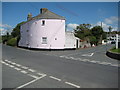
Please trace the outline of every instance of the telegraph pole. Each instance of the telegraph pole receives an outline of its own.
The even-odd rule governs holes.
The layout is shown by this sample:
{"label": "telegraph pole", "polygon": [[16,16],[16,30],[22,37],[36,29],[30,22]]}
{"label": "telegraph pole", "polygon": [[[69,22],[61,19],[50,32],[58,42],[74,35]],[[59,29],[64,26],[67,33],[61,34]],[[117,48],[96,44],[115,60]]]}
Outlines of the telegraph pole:
{"label": "telegraph pole", "polygon": [[102,26],[102,21],[101,23],[101,28]]}

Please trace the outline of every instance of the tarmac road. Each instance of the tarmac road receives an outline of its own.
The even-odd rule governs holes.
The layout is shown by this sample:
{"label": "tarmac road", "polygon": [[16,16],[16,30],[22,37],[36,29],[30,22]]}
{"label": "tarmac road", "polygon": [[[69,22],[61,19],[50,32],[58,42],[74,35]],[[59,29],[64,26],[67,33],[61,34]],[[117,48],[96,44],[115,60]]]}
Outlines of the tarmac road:
{"label": "tarmac road", "polygon": [[12,88],[16,89],[21,88],[118,88],[118,65],[119,61],[110,58],[105,55],[106,50],[112,46],[108,44],[107,49],[105,45],[96,47],[94,48],[89,48],[77,50],[59,51],[47,51],[31,50],[19,48],[16,48],[8,46],[3,45],[2,52],[2,58],[3,60],[1,62],[3,66],[2,67],[2,87],[5,88]]}

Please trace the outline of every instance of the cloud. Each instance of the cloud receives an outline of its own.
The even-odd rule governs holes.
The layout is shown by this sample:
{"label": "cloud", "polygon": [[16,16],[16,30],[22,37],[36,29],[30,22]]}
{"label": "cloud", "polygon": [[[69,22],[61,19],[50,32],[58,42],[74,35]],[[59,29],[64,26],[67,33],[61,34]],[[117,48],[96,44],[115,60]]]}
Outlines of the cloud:
{"label": "cloud", "polygon": [[5,35],[7,31],[6,29],[2,28],[0,28],[0,35]]}
{"label": "cloud", "polygon": [[5,24],[0,24],[0,35],[6,35],[7,31],[9,34],[12,32],[13,27],[9,25]]}
{"label": "cloud", "polygon": [[105,19],[104,22],[107,24],[113,24],[118,22],[118,17],[112,16],[110,17]]}
{"label": "cloud", "polygon": [[[112,31],[117,31],[118,29],[118,17],[114,16],[110,16],[112,17],[106,18],[104,19],[102,23],[102,27],[104,31],[108,32],[109,31],[108,28],[110,26],[113,28]],[[97,26],[101,26],[101,21],[96,22],[98,23],[92,25],[92,27]]]}
{"label": "cloud", "polygon": [[[109,31],[108,28],[110,25],[112,27],[112,31],[117,31],[118,29],[118,27],[117,26],[113,26],[105,23],[106,22],[102,22],[102,27],[104,31],[108,32]],[[94,26],[101,26],[101,22],[99,22],[101,21],[97,22]],[[92,27],[93,27],[93,26],[92,25]]]}
{"label": "cloud", "polygon": [[7,24],[0,24],[0,27],[5,28],[11,28],[13,27]]}
{"label": "cloud", "polygon": [[[109,25],[103,22],[102,23],[102,27],[104,31],[108,31],[108,29]],[[101,21],[97,22],[96,26],[101,26],[101,22],[99,22]]]}
{"label": "cloud", "polygon": [[76,29],[77,25],[78,27],[79,25],[80,24],[71,23],[67,24],[67,31],[74,31],[72,30]]}

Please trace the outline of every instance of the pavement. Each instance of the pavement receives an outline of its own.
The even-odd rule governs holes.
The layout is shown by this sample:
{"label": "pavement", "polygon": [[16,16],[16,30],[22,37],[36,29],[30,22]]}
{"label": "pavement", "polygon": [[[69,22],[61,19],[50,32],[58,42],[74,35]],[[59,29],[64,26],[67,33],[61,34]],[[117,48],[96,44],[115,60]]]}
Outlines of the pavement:
{"label": "pavement", "polygon": [[105,55],[106,51],[107,50],[113,46],[111,45],[102,45],[97,47],[75,50],[52,51],[28,50],[30,49],[17,48],[3,45],[2,48],[2,62],[1,60],[2,66],[2,87],[5,88],[13,88],[10,90],[16,90],[20,88],[118,88],[118,73],[119,61],[108,57]]}

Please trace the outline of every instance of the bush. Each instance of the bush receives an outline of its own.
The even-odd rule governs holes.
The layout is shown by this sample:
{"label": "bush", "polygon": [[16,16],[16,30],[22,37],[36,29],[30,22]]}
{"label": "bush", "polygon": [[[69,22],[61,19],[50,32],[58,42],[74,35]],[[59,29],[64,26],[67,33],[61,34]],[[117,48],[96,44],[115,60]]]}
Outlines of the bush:
{"label": "bush", "polygon": [[17,46],[17,38],[11,38],[11,39],[7,41],[7,45],[13,46]]}

